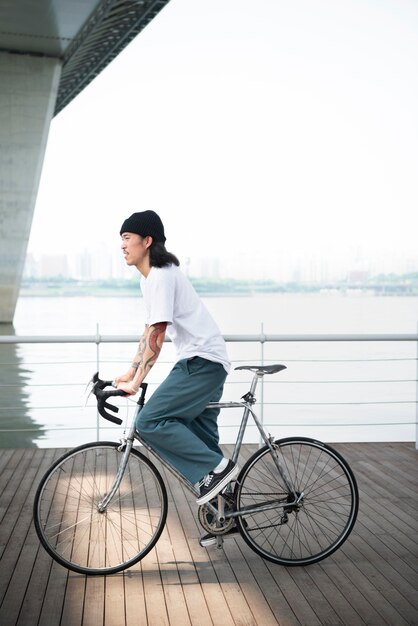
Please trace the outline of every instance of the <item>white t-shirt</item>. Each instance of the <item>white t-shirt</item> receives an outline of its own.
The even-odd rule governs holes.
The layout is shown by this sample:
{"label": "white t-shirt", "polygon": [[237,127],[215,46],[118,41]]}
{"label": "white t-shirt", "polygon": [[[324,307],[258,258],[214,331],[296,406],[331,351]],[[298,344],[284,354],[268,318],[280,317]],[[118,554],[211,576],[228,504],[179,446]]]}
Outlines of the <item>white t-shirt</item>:
{"label": "white t-shirt", "polygon": [[161,322],[168,322],[166,333],[173,343],[179,359],[190,358],[198,355],[208,360],[221,363],[227,372],[231,371],[225,343],[218,327],[198,296],[190,282],[177,266],[171,265],[163,268],[152,267],[148,277],[141,276],[141,290],[144,298],[145,310],[145,324],[150,325]]}

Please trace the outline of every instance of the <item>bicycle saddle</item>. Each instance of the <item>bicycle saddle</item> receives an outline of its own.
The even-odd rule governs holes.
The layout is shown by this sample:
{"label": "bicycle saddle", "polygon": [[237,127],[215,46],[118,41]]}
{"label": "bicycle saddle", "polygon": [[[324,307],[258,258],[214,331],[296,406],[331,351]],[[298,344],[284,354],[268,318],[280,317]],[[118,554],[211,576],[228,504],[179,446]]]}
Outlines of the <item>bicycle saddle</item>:
{"label": "bicycle saddle", "polygon": [[239,370],[248,370],[256,373],[260,375],[269,374],[273,374],[278,372],[286,368],[286,366],[281,364],[276,364],[272,365],[249,365],[239,366],[234,369]]}

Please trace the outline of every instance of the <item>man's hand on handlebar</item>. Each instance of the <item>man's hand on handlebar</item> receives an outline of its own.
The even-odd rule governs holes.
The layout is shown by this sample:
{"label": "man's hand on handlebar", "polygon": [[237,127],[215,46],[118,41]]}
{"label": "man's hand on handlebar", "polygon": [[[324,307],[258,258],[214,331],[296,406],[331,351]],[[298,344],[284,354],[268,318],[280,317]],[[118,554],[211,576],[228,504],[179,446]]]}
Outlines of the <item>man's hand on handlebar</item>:
{"label": "man's hand on handlebar", "polygon": [[115,377],[114,382],[116,386],[120,383],[124,383],[123,382],[127,383],[132,381],[134,377],[135,372],[130,369],[129,371],[124,374],[120,376]]}
{"label": "man's hand on handlebar", "polygon": [[126,394],[131,395],[135,395],[138,391],[133,382],[129,382],[121,381],[121,377],[120,377],[116,379],[115,380],[116,389],[124,391]]}
{"label": "man's hand on handlebar", "polygon": [[[101,380],[97,371],[92,378],[93,387],[92,390],[97,399],[98,410],[101,416],[117,424],[121,424],[122,420],[112,415],[108,412],[109,410],[116,413],[120,410],[118,407],[113,405],[108,402],[109,398],[117,396],[134,395],[138,390],[132,387],[133,383],[120,383],[117,385],[117,389],[105,389],[108,387],[114,387],[116,382]],[[137,404],[143,406],[145,399],[145,395],[147,388],[147,383],[141,383],[141,394]]]}
{"label": "man's hand on handlebar", "polygon": [[119,376],[115,378],[114,383],[115,387],[123,391],[129,395],[134,395],[138,392],[138,388],[134,385],[133,380],[135,371],[132,367],[128,372],[123,375]]}

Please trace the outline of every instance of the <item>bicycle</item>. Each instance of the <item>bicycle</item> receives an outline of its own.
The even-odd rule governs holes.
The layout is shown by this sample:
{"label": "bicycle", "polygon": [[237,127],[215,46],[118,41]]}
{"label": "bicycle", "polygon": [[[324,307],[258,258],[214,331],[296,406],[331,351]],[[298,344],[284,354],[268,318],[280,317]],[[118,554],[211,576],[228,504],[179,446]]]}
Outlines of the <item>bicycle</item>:
{"label": "bicycle", "polygon": [[[251,414],[264,443],[245,463],[235,481],[209,502],[198,507],[198,519],[204,529],[217,537],[218,548],[222,546],[223,536],[236,525],[239,534],[256,553],[268,561],[287,566],[312,564],[326,558],[339,548],[348,537],[356,521],[359,500],[357,484],[352,470],[341,455],[329,445],[308,437],[291,437],[275,440],[266,433],[253,409],[257,384],[262,377],[286,369],[284,365],[242,365],[236,370],[249,370],[254,374],[249,391],[237,402],[209,403],[210,407],[244,409],[232,457],[237,462],[248,420]],[[82,574],[105,575],[116,573],[132,566],[143,558],[156,544],[163,530],[167,515],[167,491],[160,472],[147,455],[133,447],[135,439],[197,497],[199,493],[196,487],[150,448],[135,431],[136,413],[129,427],[129,433],[119,442],[93,442],[76,447],[56,460],[43,477],[36,492],[34,504],[34,524],[42,545],[57,562],[69,569]],[[93,377],[93,392],[96,396],[99,414],[108,420],[121,425],[122,420],[108,412],[117,413],[119,408],[107,402],[111,396],[126,395],[119,390],[105,388],[112,385],[111,381],[102,381],[97,374]],[[137,412],[144,406],[147,384],[143,382]]]}

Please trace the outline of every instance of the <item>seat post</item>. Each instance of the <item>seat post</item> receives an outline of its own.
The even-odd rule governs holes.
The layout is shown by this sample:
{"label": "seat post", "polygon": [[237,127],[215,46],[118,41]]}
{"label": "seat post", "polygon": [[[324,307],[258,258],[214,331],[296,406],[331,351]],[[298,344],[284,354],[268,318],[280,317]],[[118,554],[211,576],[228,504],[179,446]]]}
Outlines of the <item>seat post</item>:
{"label": "seat post", "polygon": [[261,380],[263,377],[264,373],[259,370],[254,373],[254,374],[250,389],[250,394],[254,395],[258,382],[259,377]]}

